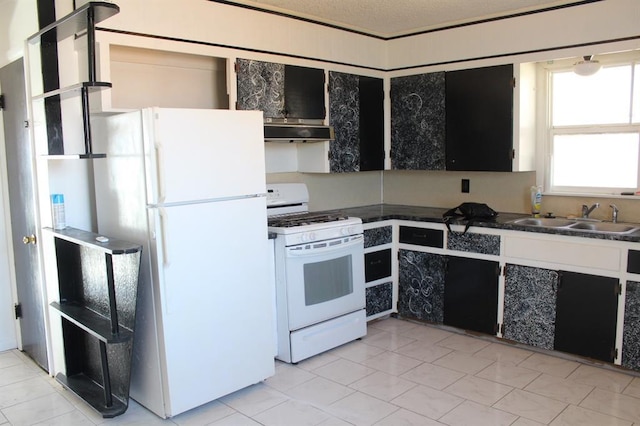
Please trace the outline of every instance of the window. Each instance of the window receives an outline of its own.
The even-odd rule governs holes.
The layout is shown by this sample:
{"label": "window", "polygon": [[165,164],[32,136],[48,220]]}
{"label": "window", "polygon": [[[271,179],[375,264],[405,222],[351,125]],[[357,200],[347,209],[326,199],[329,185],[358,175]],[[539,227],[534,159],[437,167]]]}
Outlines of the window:
{"label": "window", "polygon": [[628,191],[636,191],[640,186],[640,54],[636,51],[635,58],[607,56],[601,69],[592,76],[579,76],[573,72],[569,63],[548,70],[549,97],[548,114],[549,155],[547,162],[547,190],[557,193],[596,194],[617,194]]}

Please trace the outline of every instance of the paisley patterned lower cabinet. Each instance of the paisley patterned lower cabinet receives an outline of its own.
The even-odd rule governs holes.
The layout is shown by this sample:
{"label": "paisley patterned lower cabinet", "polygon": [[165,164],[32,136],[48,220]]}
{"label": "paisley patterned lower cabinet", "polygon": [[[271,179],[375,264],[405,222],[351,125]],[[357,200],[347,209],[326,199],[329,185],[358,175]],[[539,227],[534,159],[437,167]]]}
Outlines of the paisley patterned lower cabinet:
{"label": "paisley patterned lower cabinet", "polygon": [[625,311],[624,320],[623,337],[622,365],[627,368],[640,371],[640,282],[627,281],[626,286]]}
{"label": "paisley patterned lower cabinet", "polygon": [[364,230],[364,245],[366,252],[364,256],[365,270],[366,294],[366,310],[367,320],[373,320],[392,313],[394,310],[392,272],[392,266],[393,262],[391,245],[393,228],[389,225]]}
{"label": "paisley patterned lower cabinet", "polygon": [[439,324],[443,324],[444,290],[444,281],[446,260],[444,256],[428,253],[406,250],[399,250],[399,286],[398,313],[401,317],[415,319]]}
{"label": "paisley patterned lower cabinet", "polygon": [[379,227],[364,230],[364,247],[367,248],[392,243],[392,226],[387,226]]}
{"label": "paisley patterned lower cabinet", "polygon": [[504,304],[503,337],[507,339],[550,350],[554,348],[557,289],[558,281],[558,275],[556,271],[533,267],[507,264],[506,269]]}
{"label": "paisley patterned lower cabinet", "polygon": [[366,288],[366,316],[369,317],[380,314],[389,312],[392,310],[393,286],[392,282],[387,282],[376,285]]}

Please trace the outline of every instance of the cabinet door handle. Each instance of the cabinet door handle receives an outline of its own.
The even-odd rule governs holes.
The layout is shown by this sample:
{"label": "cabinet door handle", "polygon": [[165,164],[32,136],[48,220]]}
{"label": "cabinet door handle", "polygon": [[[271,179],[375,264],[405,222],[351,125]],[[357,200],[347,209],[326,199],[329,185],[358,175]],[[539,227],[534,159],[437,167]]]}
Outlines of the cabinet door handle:
{"label": "cabinet door handle", "polygon": [[557,289],[560,289],[562,286],[563,275],[562,272],[558,272],[557,275]]}

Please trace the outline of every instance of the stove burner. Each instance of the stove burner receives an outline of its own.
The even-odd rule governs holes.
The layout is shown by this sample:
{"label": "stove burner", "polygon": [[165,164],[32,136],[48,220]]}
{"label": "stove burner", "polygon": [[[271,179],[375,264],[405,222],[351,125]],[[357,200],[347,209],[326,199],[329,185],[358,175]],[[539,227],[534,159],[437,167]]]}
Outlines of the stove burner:
{"label": "stove burner", "polygon": [[337,213],[335,214],[322,214],[305,213],[301,214],[297,214],[278,216],[271,217],[268,221],[268,227],[288,228],[300,226],[305,226],[314,224],[341,221],[347,219],[348,217],[342,214]]}

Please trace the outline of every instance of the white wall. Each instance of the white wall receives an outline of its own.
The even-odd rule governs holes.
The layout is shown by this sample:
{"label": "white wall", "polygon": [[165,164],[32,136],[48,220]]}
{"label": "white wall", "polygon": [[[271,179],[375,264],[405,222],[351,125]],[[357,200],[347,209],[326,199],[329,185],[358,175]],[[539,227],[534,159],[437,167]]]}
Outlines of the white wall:
{"label": "white wall", "polygon": [[23,56],[24,45],[25,39],[38,31],[36,4],[36,0],[0,0],[0,67],[12,62],[17,59]]}
{"label": "white wall", "polygon": [[366,66],[385,69],[386,61],[385,41],[274,15],[202,0],[119,0],[115,2],[120,6],[120,13],[99,25],[102,27],[209,43],[224,47],[245,47],[253,50],[245,54],[252,58],[264,53],[280,53],[297,56],[301,59],[309,59]]}
{"label": "white wall", "polygon": [[[430,71],[443,70],[515,62],[528,62],[608,52],[619,49],[640,48],[640,40],[604,44],[600,42],[640,36],[640,2],[636,0],[613,0],[592,3],[573,7],[480,24],[429,33],[390,41],[388,45],[389,69],[431,64]],[[396,71],[392,74],[413,74],[416,70]],[[474,61],[476,62],[449,63],[449,61]],[[567,47],[588,44],[582,47]]]}

